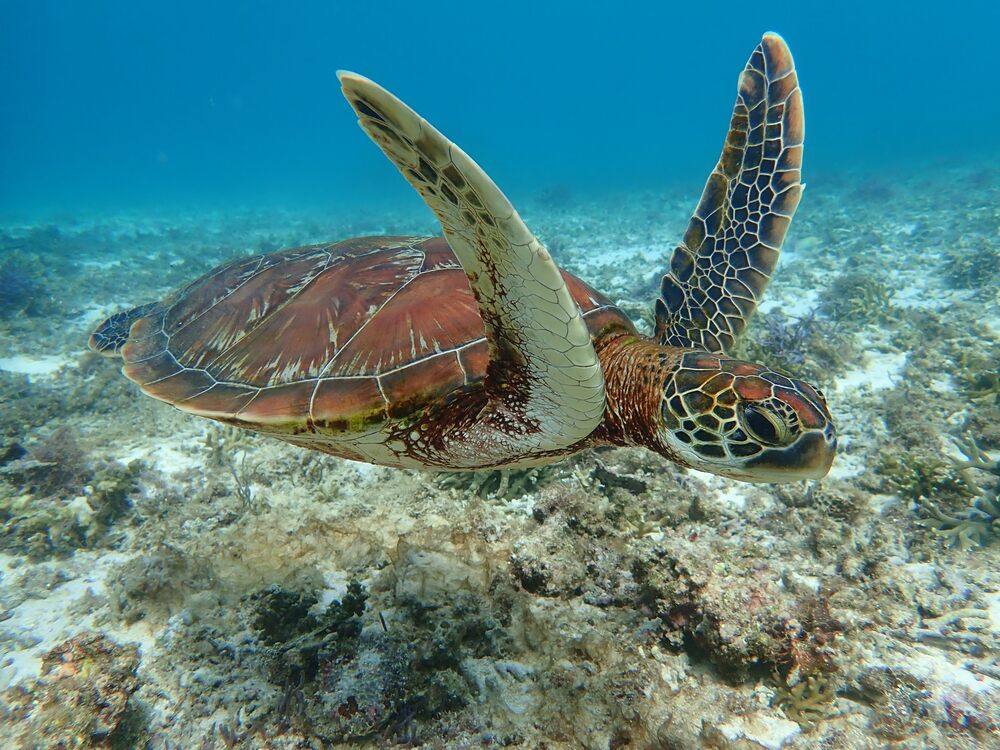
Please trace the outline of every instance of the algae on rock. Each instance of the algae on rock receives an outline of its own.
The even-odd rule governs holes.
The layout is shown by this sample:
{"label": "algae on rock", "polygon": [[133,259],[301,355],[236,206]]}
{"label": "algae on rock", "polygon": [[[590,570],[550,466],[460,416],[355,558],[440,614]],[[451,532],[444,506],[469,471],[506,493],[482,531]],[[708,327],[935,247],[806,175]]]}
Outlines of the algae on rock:
{"label": "algae on rock", "polygon": [[27,555],[33,560],[69,554],[74,550],[115,542],[109,533],[116,521],[128,512],[131,506],[130,495],[137,489],[142,463],[134,462],[127,466],[114,462],[92,462],[80,446],[72,430],[62,427],[44,439],[31,444],[17,453],[19,457],[0,464],[0,521],[4,532],[0,540],[0,548]]}
{"label": "algae on rock", "polygon": [[5,747],[62,748],[69,750],[121,750],[135,746],[142,733],[141,716],[131,699],[138,686],[139,651],[135,644],[121,645],[98,633],[84,632],[66,641],[49,652],[42,660],[41,676],[30,685],[11,688],[3,693],[5,708],[0,709],[0,739],[6,738]]}

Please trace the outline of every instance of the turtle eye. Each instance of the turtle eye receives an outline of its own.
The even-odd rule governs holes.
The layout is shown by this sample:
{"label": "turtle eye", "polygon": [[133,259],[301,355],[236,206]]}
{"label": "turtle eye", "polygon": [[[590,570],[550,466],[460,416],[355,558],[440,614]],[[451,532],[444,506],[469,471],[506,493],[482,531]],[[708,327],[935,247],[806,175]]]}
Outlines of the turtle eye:
{"label": "turtle eye", "polygon": [[772,445],[777,445],[785,442],[788,430],[781,419],[777,416],[759,407],[748,404],[742,408],[742,423],[747,432],[761,443]]}

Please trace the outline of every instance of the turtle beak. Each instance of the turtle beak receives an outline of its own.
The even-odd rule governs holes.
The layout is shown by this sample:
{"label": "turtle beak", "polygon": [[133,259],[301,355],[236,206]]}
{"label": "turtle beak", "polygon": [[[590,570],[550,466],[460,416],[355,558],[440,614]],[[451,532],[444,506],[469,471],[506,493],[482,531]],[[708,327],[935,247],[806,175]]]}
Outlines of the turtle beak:
{"label": "turtle beak", "polygon": [[753,475],[753,481],[774,482],[784,482],[808,479],[821,479],[828,474],[835,456],[837,447],[836,430],[832,424],[828,424],[823,430],[812,430],[804,433],[791,445],[781,448],[773,447],[767,449],[746,463],[745,468]]}

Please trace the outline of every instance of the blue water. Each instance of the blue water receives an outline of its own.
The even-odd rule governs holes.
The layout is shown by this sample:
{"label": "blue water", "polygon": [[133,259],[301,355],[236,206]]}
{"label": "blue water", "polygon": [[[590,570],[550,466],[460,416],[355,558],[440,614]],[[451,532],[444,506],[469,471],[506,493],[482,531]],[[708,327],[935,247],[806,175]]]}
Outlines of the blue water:
{"label": "blue water", "polygon": [[572,184],[576,190],[700,182],[718,154],[732,104],[737,73],[766,29],[784,34],[797,60],[807,110],[807,179],[825,169],[930,166],[948,161],[997,163],[996,123],[1000,117],[996,57],[1000,4],[993,2],[790,3],[394,2],[97,2],[2,0],[0,4],[0,214],[9,215],[179,207],[216,208],[233,205],[316,206],[418,201],[360,132],[336,85],[335,69],[354,69],[392,89],[473,155],[512,196],[551,185]]}

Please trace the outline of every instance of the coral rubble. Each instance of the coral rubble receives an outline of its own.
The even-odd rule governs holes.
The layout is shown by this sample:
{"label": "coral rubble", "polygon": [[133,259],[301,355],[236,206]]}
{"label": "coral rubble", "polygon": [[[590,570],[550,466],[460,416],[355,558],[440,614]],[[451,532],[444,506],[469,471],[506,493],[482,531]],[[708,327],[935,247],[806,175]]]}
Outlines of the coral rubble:
{"label": "coral rubble", "polygon": [[[821,384],[840,428],[841,451],[827,480],[779,486],[748,485],[686,472],[641,449],[599,449],[546,468],[433,476],[339,461],[186,416],[138,395],[107,360],[82,352],[90,326],[112,310],[147,302],[231,256],[344,236],[431,230],[424,215],[328,217],[260,212],[3,227],[1,333],[10,349],[0,355],[0,674],[7,683],[0,732],[3,747],[224,748],[415,747],[747,748],[988,748],[1000,729],[998,488],[1000,317],[995,291],[996,177],[960,170],[949,176],[830,175],[812,185],[764,303],[739,353]],[[552,186],[527,203],[527,217],[563,265],[603,290],[644,328],[671,238],[682,235],[691,191],[599,196]],[[892,213],[872,203],[892,200]]]}

